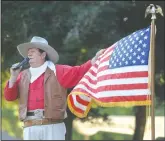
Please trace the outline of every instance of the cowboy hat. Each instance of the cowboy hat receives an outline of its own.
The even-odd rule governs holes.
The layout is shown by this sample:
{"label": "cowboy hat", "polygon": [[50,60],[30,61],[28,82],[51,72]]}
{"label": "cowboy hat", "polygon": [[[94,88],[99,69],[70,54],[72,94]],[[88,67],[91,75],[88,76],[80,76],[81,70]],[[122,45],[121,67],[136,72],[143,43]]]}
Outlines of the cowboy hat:
{"label": "cowboy hat", "polygon": [[59,56],[55,49],[49,45],[48,44],[47,40],[41,37],[35,36],[30,40],[32,41],[25,43],[23,43],[17,46],[17,48],[19,52],[24,58],[27,57],[28,57],[28,49],[33,48],[38,48],[46,52],[48,56],[49,60],[50,60],[54,63],[55,63],[59,60]]}

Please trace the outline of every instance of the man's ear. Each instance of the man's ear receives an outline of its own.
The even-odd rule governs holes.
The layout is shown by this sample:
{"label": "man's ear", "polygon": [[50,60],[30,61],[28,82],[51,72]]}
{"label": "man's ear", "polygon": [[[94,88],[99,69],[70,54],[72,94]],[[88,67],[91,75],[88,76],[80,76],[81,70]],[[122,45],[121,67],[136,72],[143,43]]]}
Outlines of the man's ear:
{"label": "man's ear", "polygon": [[42,55],[43,58],[46,58],[46,52],[43,52]]}

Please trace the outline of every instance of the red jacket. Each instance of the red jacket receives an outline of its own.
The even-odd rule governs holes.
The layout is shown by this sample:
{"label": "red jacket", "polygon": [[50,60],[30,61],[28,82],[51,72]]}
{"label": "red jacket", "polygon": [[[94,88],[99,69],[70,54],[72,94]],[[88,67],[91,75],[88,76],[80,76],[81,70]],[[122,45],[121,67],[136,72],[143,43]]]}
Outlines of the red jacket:
{"label": "red jacket", "polygon": [[[85,63],[79,66],[75,66],[71,67],[73,66],[63,65],[58,65],[57,63],[56,68],[56,75],[58,80],[62,87],[63,86],[65,88],[71,88],[75,86],[81,79],[84,75],[89,69],[91,66],[91,62],[90,60]],[[13,101],[17,99],[18,94],[18,90],[17,87],[21,77],[21,72],[20,75],[18,77],[16,82],[12,88],[8,88],[8,81],[7,83],[4,90],[4,95],[5,99],[9,101]]]}

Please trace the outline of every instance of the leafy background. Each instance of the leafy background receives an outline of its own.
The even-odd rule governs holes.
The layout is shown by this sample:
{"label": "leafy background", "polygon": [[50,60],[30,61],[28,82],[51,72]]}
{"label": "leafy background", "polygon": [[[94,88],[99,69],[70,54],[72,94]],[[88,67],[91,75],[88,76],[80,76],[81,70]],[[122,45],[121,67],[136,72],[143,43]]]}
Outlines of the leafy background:
{"label": "leafy background", "polygon": [[[151,3],[160,5],[164,11],[164,1],[133,1],[2,1],[2,12],[1,16],[2,18],[1,22],[2,28],[1,36],[2,46],[1,61],[2,67],[1,71],[2,87],[2,130],[7,131],[12,136],[22,138],[22,123],[19,122],[18,117],[18,108],[17,101],[11,102],[4,101],[3,90],[7,81],[10,77],[9,70],[10,66],[15,62],[19,62],[22,58],[17,51],[16,46],[21,43],[29,41],[34,35],[46,38],[51,46],[52,46],[58,51],[60,58],[59,64],[79,65],[92,58],[99,49],[108,47],[125,36],[135,31],[148,26],[151,22],[150,17],[144,19],[144,14],[147,6]],[[82,121],[89,120],[89,116],[96,117],[103,117],[106,123],[107,115],[132,115],[136,117],[140,116],[138,130],[135,130],[134,135],[130,137],[108,133],[101,133],[91,137],[92,140],[99,139],[142,139],[144,130],[143,131],[146,115],[146,107],[135,107],[125,108],[121,107],[107,108],[96,107],[90,111],[88,118],[87,117]],[[156,22],[157,27],[156,46],[156,78],[155,82],[156,94],[156,106],[155,104],[156,111],[156,115],[164,115],[164,40],[164,19],[158,14]],[[66,119],[67,131],[67,139],[82,139],[83,137],[77,133],[72,127],[72,122],[76,117],[68,111],[69,115],[68,119]],[[141,133],[137,137],[137,133]]]}

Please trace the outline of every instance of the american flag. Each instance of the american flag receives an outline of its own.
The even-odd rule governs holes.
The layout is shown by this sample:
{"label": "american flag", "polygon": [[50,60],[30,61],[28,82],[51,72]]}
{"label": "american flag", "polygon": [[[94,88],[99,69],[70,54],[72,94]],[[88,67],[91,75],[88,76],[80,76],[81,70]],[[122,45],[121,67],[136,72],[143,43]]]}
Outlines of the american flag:
{"label": "american flag", "polygon": [[70,93],[67,100],[69,109],[77,116],[81,118],[87,116],[88,113],[93,103],[97,104],[97,105],[105,107],[118,106],[135,106],[148,105],[151,103],[150,96],[149,80],[148,76],[149,72],[149,67],[148,63],[149,61],[150,39],[150,25],[149,27],[139,30],[123,38],[115,43],[111,46],[105,49],[104,53],[100,56],[96,62],[89,70]]}

